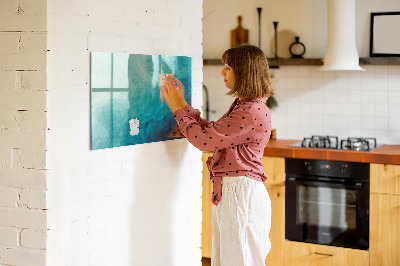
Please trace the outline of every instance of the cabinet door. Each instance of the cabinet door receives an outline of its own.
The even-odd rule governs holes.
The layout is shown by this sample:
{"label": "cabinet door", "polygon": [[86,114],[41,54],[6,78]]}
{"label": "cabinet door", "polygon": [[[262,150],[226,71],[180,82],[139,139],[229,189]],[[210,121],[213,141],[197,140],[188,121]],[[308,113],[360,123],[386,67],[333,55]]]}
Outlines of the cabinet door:
{"label": "cabinet door", "polygon": [[369,255],[368,251],[336,247],[320,245],[289,241],[285,241],[285,266],[365,266],[369,265]]}
{"label": "cabinet door", "polygon": [[211,258],[212,250],[212,204],[211,200],[212,192],[212,184],[210,181],[210,177],[208,169],[206,165],[206,162],[209,156],[212,156],[212,153],[208,152],[204,152],[202,157],[203,165],[203,179],[202,184],[203,188],[202,197],[202,241],[201,239],[202,245],[202,257]]}
{"label": "cabinet door", "polygon": [[400,265],[400,196],[394,195],[371,194],[370,199],[370,254],[371,266],[389,266]]}
{"label": "cabinet door", "polygon": [[263,168],[268,178],[267,179],[265,183],[267,184],[280,185],[284,185],[285,183],[285,158],[281,157],[276,157],[264,156],[262,159]]}
{"label": "cabinet door", "polygon": [[380,164],[370,164],[370,189],[371,193],[379,193],[396,195],[400,195],[400,165]]}
{"label": "cabinet door", "polygon": [[271,214],[271,230],[269,236],[271,243],[271,249],[266,258],[266,266],[276,266],[283,265],[284,236],[285,231],[284,222],[285,213],[284,210],[285,201],[284,186],[277,186],[265,184],[271,201],[271,205],[272,209]]}

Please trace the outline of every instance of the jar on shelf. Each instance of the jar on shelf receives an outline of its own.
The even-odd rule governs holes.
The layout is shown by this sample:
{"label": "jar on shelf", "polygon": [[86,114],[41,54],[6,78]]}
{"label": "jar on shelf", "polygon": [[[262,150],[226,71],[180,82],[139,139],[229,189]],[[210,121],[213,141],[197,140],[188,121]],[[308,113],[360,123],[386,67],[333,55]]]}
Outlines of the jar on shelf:
{"label": "jar on shelf", "polygon": [[305,53],[306,49],[304,44],[299,41],[299,36],[296,36],[295,38],[295,42],[290,45],[289,50],[289,51],[292,56],[292,58],[303,58],[303,56]]}

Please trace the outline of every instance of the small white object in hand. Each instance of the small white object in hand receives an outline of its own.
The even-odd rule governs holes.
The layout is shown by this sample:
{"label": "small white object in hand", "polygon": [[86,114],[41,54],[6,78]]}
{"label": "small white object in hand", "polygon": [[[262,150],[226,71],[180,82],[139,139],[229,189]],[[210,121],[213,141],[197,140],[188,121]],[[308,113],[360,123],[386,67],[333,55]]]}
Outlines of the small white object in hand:
{"label": "small white object in hand", "polygon": [[130,131],[131,129],[130,134],[132,136],[134,136],[139,134],[139,120],[137,119],[132,119],[129,121],[130,127]]}

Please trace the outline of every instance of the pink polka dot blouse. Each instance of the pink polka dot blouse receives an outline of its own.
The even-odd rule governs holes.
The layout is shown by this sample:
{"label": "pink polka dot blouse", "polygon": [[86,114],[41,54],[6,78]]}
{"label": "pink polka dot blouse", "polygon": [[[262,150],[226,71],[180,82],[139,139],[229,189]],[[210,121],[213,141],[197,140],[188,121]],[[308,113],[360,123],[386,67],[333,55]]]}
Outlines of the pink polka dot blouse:
{"label": "pink polka dot blouse", "polygon": [[170,137],[186,137],[191,144],[202,151],[214,151],[214,155],[207,160],[207,166],[210,173],[210,178],[213,183],[212,203],[217,206],[220,201],[222,195],[221,182],[223,177],[245,176],[263,182],[266,180],[267,176],[265,175],[261,161],[264,150],[270,138],[271,122],[270,111],[266,105],[267,97],[263,98],[235,100],[226,114],[224,114],[217,122],[209,122],[200,117],[200,111],[195,109],[189,105],[182,109],[175,111],[174,116],[178,122],[178,124],[171,133]]}

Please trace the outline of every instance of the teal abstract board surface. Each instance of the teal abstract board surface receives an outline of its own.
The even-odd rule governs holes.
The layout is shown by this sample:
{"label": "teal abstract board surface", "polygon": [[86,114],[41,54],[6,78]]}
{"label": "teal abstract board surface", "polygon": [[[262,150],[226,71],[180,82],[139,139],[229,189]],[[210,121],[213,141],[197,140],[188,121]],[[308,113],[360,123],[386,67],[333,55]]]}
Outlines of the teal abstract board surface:
{"label": "teal abstract board surface", "polygon": [[159,74],[172,74],[181,81],[185,88],[185,99],[191,105],[191,58],[184,56],[150,55],[135,54],[91,52],[91,149],[94,150],[169,140],[168,136],[177,123],[163,98],[159,88]]}

